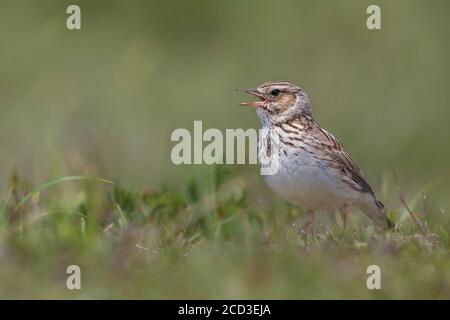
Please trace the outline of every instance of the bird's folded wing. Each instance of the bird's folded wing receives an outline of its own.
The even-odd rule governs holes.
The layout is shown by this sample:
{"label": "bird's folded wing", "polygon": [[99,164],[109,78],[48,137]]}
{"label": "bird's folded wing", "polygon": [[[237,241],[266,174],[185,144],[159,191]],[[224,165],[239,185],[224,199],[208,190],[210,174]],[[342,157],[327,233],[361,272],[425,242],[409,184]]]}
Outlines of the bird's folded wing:
{"label": "bird's folded wing", "polygon": [[325,130],[317,126],[312,131],[314,137],[317,143],[322,146],[324,150],[331,159],[331,160],[335,166],[346,174],[356,185],[361,191],[369,193],[373,195],[374,193],[372,189],[366,180],[362,171],[357,164],[346,151],[341,143],[331,134]]}

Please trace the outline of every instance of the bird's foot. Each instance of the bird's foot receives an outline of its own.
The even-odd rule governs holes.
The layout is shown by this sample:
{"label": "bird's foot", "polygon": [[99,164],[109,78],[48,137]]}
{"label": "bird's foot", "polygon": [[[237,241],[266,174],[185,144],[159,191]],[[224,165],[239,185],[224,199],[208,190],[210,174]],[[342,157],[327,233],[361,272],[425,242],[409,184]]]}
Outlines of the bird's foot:
{"label": "bird's foot", "polygon": [[312,224],[311,222],[307,222],[306,224],[299,229],[298,228],[298,233],[301,235],[305,236],[309,235],[313,235],[314,233],[314,231],[311,225]]}

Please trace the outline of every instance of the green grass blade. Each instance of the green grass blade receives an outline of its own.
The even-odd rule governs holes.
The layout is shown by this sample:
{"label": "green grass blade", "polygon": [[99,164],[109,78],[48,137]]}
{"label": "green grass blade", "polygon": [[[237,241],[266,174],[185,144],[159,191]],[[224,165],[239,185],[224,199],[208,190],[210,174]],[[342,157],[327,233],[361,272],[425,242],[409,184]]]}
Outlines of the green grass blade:
{"label": "green grass blade", "polygon": [[101,178],[96,177],[78,176],[65,176],[67,177],[62,177],[49,181],[37,186],[29,193],[16,205],[15,210],[17,210],[20,208],[34,195],[50,187],[64,182],[82,180],[88,180],[100,182],[108,184],[116,184],[112,181],[111,181]]}
{"label": "green grass blade", "polygon": [[3,215],[5,212],[10,200],[12,193],[12,192],[14,188],[14,184],[10,189],[8,194],[6,198],[2,204],[0,211],[0,215]]}

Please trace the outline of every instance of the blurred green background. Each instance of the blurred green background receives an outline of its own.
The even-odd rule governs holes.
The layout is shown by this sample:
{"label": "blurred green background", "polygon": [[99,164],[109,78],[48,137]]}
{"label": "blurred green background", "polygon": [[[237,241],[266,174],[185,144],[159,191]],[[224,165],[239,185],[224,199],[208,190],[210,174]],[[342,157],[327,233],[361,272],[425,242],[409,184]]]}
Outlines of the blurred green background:
{"label": "blurred green background", "polygon": [[68,31],[65,26],[66,8],[73,1],[2,1],[0,5],[0,36],[3,42],[0,52],[0,175],[3,189],[13,167],[36,183],[51,177],[95,170],[100,176],[117,179],[131,186],[156,186],[162,182],[175,185],[196,170],[209,169],[172,165],[170,159],[170,132],[179,127],[192,128],[193,120],[203,120],[204,127],[233,128],[259,127],[254,111],[235,107],[244,97],[233,92],[235,88],[252,87],[269,80],[285,79],[299,84],[309,93],[317,120],[342,140],[376,186],[382,173],[394,166],[405,184],[421,185],[438,176],[448,173],[450,158],[448,121],[450,117],[449,65],[450,45],[448,13],[450,9],[449,1],[377,1],[382,11],[382,30],[370,32],[366,27],[368,1],[197,1],[78,1],[82,12],[82,31]]}
{"label": "blurred green background", "polygon": [[[202,0],[176,1],[23,1],[1,0],[0,5],[0,173],[0,193],[6,196],[11,184],[11,174],[15,171],[33,184],[66,175],[91,175],[119,181],[131,190],[154,189],[163,184],[180,190],[192,176],[208,182],[214,172],[209,166],[174,166],[170,158],[171,147],[170,134],[176,128],[193,129],[193,120],[203,120],[203,128],[259,128],[259,122],[253,110],[238,107],[237,103],[248,98],[234,92],[236,88],[253,87],[270,80],[286,80],[299,84],[310,96],[316,120],[339,138],[364,170],[378,194],[384,182],[392,186],[392,167],[396,171],[405,194],[409,197],[432,181],[432,188],[427,191],[427,209],[434,213],[449,209],[450,120],[450,36],[450,1],[361,1],[353,0],[331,1],[249,1]],[[366,9],[370,3],[381,6],[382,30],[371,31],[366,28]],[[82,31],[66,30],[67,6],[75,3],[81,7]],[[267,190],[256,166],[239,166],[238,170],[254,176],[255,193],[266,194]],[[401,206],[394,187],[380,196],[390,208]],[[269,292],[280,283],[275,276],[264,292]],[[304,268],[312,274],[317,267],[313,260]],[[397,297],[409,290],[403,281]],[[214,297],[236,297],[231,289],[230,293]],[[158,265],[161,270],[167,269],[163,259]],[[439,292],[445,296],[450,290],[447,286]],[[189,267],[199,270],[195,259]],[[287,276],[283,281],[288,283],[293,279]],[[187,281],[186,290],[193,290]],[[238,253],[235,260],[243,261]],[[161,295],[170,297],[170,291]]]}

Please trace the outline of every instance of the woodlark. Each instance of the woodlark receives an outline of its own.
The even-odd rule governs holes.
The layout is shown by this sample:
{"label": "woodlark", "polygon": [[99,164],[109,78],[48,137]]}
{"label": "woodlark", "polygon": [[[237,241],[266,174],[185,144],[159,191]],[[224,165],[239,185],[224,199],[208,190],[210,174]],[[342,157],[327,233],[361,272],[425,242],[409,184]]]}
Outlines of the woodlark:
{"label": "woodlark", "polygon": [[289,203],[302,207],[306,211],[307,221],[303,229],[309,228],[314,219],[314,210],[341,211],[343,218],[344,230],[347,223],[348,213],[351,207],[358,208],[379,226],[387,230],[394,226],[385,214],[383,204],[378,200],[359,167],[336,138],[324,129],[314,120],[308,96],[299,86],[285,81],[276,81],[263,84],[255,89],[240,90],[259,98],[259,101],[241,103],[240,105],[255,107],[257,114],[261,121],[263,131],[267,133],[258,143],[258,156],[260,163],[267,163],[267,158],[274,159],[272,154],[276,154],[279,164],[276,173],[269,175],[265,175],[265,180],[272,190]]}

